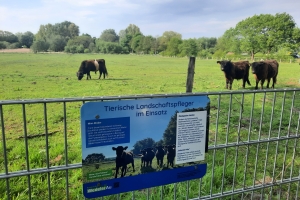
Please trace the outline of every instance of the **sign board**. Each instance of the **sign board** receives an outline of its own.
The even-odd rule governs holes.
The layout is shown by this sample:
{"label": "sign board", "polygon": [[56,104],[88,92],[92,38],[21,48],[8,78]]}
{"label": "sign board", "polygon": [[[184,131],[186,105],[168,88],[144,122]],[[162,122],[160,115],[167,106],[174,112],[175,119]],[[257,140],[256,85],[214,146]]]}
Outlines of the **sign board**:
{"label": "sign board", "polygon": [[82,163],[83,181],[83,193],[86,198],[93,198],[141,189],[199,178],[205,175],[207,166],[204,161],[208,146],[209,114],[209,106],[210,102],[208,96],[188,96],[184,97],[176,97],[129,100],[118,100],[95,102],[86,102],[81,108]]}

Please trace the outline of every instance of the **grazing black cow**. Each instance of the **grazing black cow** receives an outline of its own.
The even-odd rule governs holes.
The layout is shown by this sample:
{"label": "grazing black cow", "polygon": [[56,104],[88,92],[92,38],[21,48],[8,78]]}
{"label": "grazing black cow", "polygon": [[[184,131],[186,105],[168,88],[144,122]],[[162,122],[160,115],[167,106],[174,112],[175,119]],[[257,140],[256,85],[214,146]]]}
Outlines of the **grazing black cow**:
{"label": "grazing black cow", "polygon": [[277,61],[275,60],[267,60],[269,61],[253,62],[251,65],[252,72],[256,81],[256,84],[255,89],[258,89],[258,85],[259,81],[261,81],[261,85],[260,89],[263,89],[263,85],[266,79],[267,79],[267,84],[266,88],[269,88],[269,84],[272,77],[273,82],[272,84],[272,88],[274,88],[274,84],[276,83],[277,79],[279,65]]}
{"label": "grazing black cow", "polygon": [[82,61],[78,71],[77,74],[78,80],[80,80],[83,78],[84,74],[87,74],[87,81],[90,77],[91,80],[90,71],[95,71],[95,74],[98,70],[100,73],[98,80],[99,78],[100,80],[102,73],[104,77],[105,80],[105,75],[108,75],[107,68],[106,70],[105,60],[103,59],[98,59],[94,60],[86,60]]}
{"label": "grazing black cow", "polygon": [[121,168],[121,177],[124,177],[126,175],[127,169],[127,165],[131,163],[133,168],[133,172],[135,171],[134,166],[134,161],[133,154],[132,152],[128,152],[124,151],[128,148],[127,146],[123,147],[124,146],[118,146],[117,148],[113,147],[112,148],[115,152],[116,150],[116,170],[115,177],[116,179],[119,171],[119,168]]}
{"label": "grazing black cow", "polygon": [[217,61],[217,63],[219,63],[221,67],[221,69],[224,73],[226,81],[226,89],[227,89],[231,90],[233,81],[235,79],[240,80],[238,79],[243,79],[243,88],[245,88],[245,84],[246,82],[250,85],[251,85],[249,79],[249,72],[250,66],[248,61],[231,62],[230,60],[225,60],[221,61]]}
{"label": "grazing black cow", "polygon": [[175,151],[176,145],[174,144],[172,145],[165,146],[167,147],[167,167],[168,167],[170,163],[171,168],[172,167],[174,166],[174,160],[176,151],[175,153]]}
{"label": "grazing black cow", "polygon": [[145,149],[144,150],[146,151],[145,160],[147,168],[149,166],[151,167],[152,166],[152,162],[155,156],[155,151],[154,153],[153,148],[149,147]]}
{"label": "grazing black cow", "polygon": [[157,150],[155,155],[157,160],[157,165],[161,167],[163,166],[163,161],[165,153],[164,146],[157,146],[156,148]]}

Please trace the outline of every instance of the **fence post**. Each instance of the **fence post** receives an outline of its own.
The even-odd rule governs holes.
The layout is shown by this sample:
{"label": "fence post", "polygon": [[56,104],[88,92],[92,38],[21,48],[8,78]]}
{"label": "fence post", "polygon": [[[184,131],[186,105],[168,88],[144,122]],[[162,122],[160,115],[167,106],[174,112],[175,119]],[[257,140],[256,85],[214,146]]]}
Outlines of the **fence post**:
{"label": "fence post", "polygon": [[194,75],[195,71],[194,73],[195,65],[195,57],[190,57],[188,68],[188,71],[186,85],[186,93],[191,92],[192,92],[194,79]]}

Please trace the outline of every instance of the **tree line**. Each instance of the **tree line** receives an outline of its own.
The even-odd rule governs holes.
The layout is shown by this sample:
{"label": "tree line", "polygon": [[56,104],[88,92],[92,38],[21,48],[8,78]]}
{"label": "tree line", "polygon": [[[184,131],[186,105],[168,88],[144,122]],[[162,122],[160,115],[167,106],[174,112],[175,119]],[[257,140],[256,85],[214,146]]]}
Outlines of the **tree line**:
{"label": "tree line", "polygon": [[11,48],[29,47],[35,52],[43,52],[48,51],[74,53],[99,53],[122,54],[136,53],[137,54],[159,54],[165,56],[176,56],[181,57],[186,56],[209,57],[225,57],[228,53],[236,55],[246,54],[251,55],[252,59],[257,55],[261,54],[274,55],[284,55],[288,52],[298,52],[300,45],[300,29],[298,28],[292,16],[286,13],[278,13],[274,15],[268,14],[255,15],[238,22],[235,27],[228,29],[220,38],[211,37],[207,37],[183,39],[181,34],[173,31],[166,31],[160,36],[144,35],[138,26],[131,24],[117,34],[114,29],[106,29],[97,38],[85,33],[79,35],[79,27],[74,23],[67,21],[61,23],[41,25],[37,33],[34,34],[28,31],[24,33],[18,33],[14,34],[7,31],[0,31],[0,49]]}

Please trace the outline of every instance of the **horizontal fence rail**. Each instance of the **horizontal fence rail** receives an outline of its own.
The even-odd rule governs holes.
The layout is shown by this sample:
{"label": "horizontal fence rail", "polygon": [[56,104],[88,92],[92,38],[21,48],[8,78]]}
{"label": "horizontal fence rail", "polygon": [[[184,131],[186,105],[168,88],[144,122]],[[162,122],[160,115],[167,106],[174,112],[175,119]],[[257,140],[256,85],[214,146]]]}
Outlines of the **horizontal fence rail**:
{"label": "horizontal fence rail", "polygon": [[207,173],[203,178],[189,181],[104,197],[99,199],[217,199],[299,199],[300,171],[299,147],[300,105],[300,89],[272,89],[268,90],[211,92],[203,93],[163,94],[124,96],[47,99],[9,100],[0,101],[0,121],[1,125],[0,148],[0,199],[84,199],[82,192],[80,121],[80,106],[89,101],[100,101],[178,97],[183,96],[207,95],[210,99],[210,124],[208,153],[204,156],[207,163]]}

